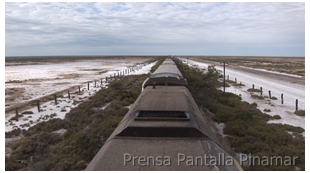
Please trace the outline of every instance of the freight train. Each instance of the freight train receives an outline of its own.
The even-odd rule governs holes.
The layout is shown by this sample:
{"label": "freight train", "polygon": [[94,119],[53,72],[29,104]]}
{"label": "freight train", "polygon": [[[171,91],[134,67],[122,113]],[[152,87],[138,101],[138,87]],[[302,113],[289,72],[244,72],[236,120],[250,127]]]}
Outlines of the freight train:
{"label": "freight train", "polygon": [[93,159],[87,166],[86,171],[100,170],[113,171],[117,170],[122,171],[133,171],[137,170],[144,171],[190,171],[194,170],[201,171],[216,170],[237,171],[242,169],[237,161],[223,149],[208,123],[202,115],[199,109],[187,87],[187,82],[172,59],[167,58],[150,77],[146,79],[142,86],[142,92],[114,131]]}

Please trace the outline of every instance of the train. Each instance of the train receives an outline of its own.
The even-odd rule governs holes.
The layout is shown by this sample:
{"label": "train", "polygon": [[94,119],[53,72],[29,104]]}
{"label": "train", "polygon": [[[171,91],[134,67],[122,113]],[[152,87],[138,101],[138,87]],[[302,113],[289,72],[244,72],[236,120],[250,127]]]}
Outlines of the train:
{"label": "train", "polygon": [[96,155],[88,165],[85,171],[188,171],[208,171],[212,170],[227,171],[241,171],[242,169],[237,160],[227,153],[221,146],[218,140],[206,120],[203,116],[188,89],[188,85],[187,81],[182,75],[172,58],[166,58],[164,62],[143,82],[142,88],[142,92],[113,132]]}

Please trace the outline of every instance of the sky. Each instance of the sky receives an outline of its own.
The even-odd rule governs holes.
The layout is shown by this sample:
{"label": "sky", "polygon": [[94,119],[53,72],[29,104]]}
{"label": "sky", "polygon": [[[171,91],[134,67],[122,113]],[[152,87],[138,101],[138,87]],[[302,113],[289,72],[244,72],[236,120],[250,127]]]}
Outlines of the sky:
{"label": "sky", "polygon": [[262,3],[244,2],[216,3],[206,2],[195,3],[157,2],[149,2],[145,3],[139,2],[97,2],[93,3],[79,2],[74,3],[46,2],[5,2],[5,56],[16,56],[87,55],[191,55],[262,56],[305,56],[305,2],[282,3],[278,2],[274,3],[268,2]]}

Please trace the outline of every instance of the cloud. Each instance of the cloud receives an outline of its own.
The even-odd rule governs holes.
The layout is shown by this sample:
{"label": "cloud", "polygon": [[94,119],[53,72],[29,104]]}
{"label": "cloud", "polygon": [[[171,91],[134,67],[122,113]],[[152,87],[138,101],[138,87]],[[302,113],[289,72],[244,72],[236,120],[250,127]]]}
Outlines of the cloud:
{"label": "cloud", "polygon": [[[60,53],[65,54],[69,52],[74,54],[74,50],[80,54],[106,54],[105,50],[109,51],[108,54],[118,54],[117,49],[128,50],[136,55],[147,50],[141,51],[140,46],[154,52],[155,47],[160,55],[163,46],[170,46],[176,53],[185,47],[191,55],[197,53],[197,47],[201,47],[199,53],[209,54],[207,50],[203,50],[205,45],[233,45],[246,46],[253,45],[253,49],[258,45],[278,46],[283,45],[287,50],[288,45],[303,48],[305,47],[305,3],[299,3],[10,3],[6,2],[5,7],[5,19],[6,55],[28,55],[27,50],[36,49],[38,54],[47,54],[49,46],[56,50],[59,44]],[[298,52],[301,57],[305,52]],[[66,52],[66,48],[71,51]]]}

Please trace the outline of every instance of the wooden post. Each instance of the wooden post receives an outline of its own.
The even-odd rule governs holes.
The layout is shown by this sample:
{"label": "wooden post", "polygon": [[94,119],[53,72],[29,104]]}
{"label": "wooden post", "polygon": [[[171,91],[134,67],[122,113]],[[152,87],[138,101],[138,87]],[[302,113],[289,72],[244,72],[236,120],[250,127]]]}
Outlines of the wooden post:
{"label": "wooden post", "polygon": [[296,99],[295,106],[295,110],[298,111],[298,99]]}
{"label": "wooden post", "polygon": [[101,86],[103,82],[102,81],[102,77],[101,80]]}
{"label": "wooden post", "polygon": [[17,118],[18,116],[18,107],[15,108],[16,116]]}
{"label": "wooden post", "polygon": [[283,97],[283,92],[281,95],[281,104],[285,103],[284,102]]}
{"label": "wooden post", "polygon": [[79,92],[80,95],[80,86],[78,86]]}
{"label": "wooden post", "polygon": [[96,86],[96,79],[95,81],[95,88]]}
{"label": "wooden post", "polygon": [[54,95],[55,105],[57,105],[57,98],[56,94]]}
{"label": "wooden post", "polygon": [[89,81],[88,83],[88,91],[89,89]]}
{"label": "wooden post", "polygon": [[261,86],[260,88],[260,95],[262,96],[263,91]]}
{"label": "wooden post", "polygon": [[106,75],[106,82],[108,82],[108,77]]}
{"label": "wooden post", "polygon": [[252,89],[254,89],[254,83],[252,86]]}
{"label": "wooden post", "polygon": [[237,83],[237,78],[235,78],[235,83]]}
{"label": "wooden post", "polygon": [[68,99],[70,99],[70,91],[68,89]]}
{"label": "wooden post", "polygon": [[224,71],[223,69],[224,76],[223,80],[224,78],[223,86],[223,90],[225,94],[225,77],[226,79],[225,74],[225,61],[223,65]]}
{"label": "wooden post", "polygon": [[37,100],[37,104],[38,112],[40,112],[40,102],[41,101]]}
{"label": "wooden post", "polygon": [[227,75],[227,80],[229,80],[229,75]]}
{"label": "wooden post", "polygon": [[271,100],[271,91],[269,89],[269,97]]}

